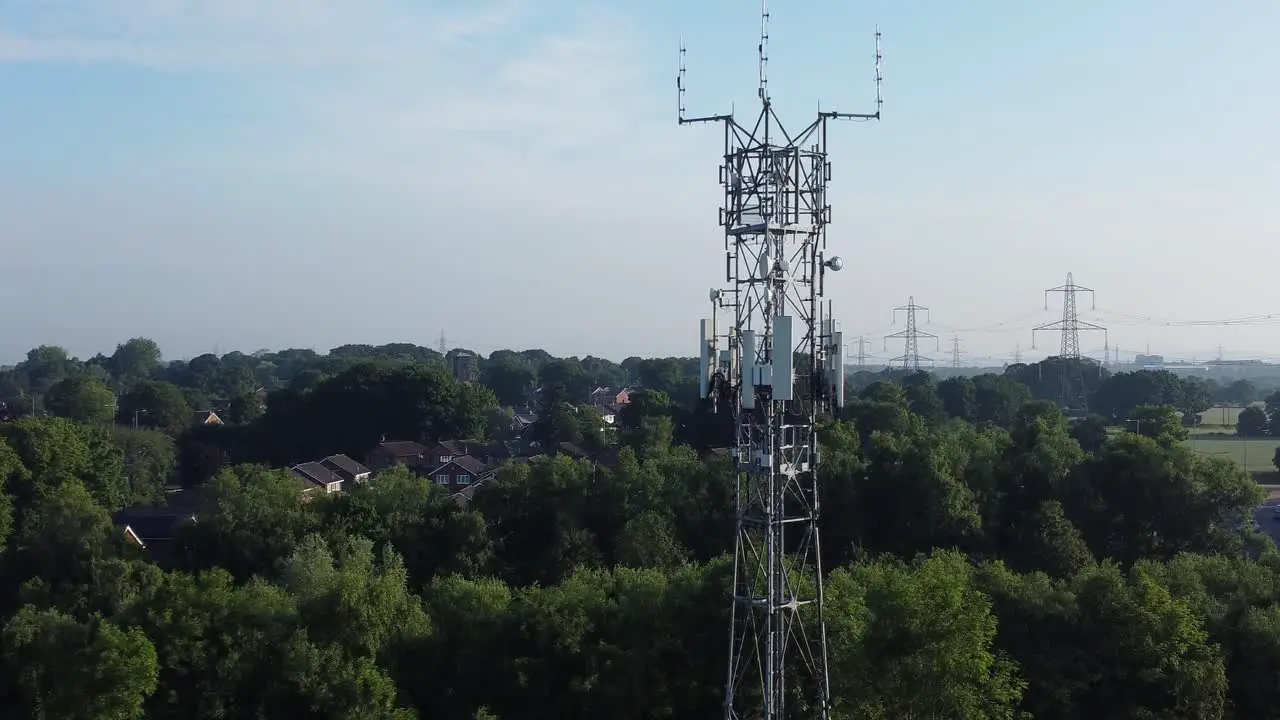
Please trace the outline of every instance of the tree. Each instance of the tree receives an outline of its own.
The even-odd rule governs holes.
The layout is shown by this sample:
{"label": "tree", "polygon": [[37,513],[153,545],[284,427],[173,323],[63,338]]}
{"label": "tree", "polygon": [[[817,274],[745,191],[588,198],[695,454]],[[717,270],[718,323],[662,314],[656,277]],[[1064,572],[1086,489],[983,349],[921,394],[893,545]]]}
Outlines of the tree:
{"label": "tree", "polygon": [[1270,429],[1270,420],[1263,409],[1255,406],[1244,407],[1238,415],[1236,431],[1240,437],[1261,437],[1267,435]]}
{"label": "tree", "polygon": [[1026,684],[1017,676],[1017,666],[993,647],[998,623],[989,600],[971,582],[971,567],[961,554],[941,552],[910,567],[891,560],[876,561],[833,572],[827,586],[832,689],[842,716],[858,718],[901,717],[1016,718],[1015,710]]}
{"label": "tree", "polygon": [[559,388],[563,400],[575,405],[586,400],[592,389],[592,380],[579,363],[562,360],[555,360],[539,368],[538,379],[539,386],[545,390],[551,388]]}
{"label": "tree", "polygon": [[295,595],[303,622],[312,629],[311,640],[336,645],[355,657],[380,657],[394,645],[419,639],[428,632],[429,624],[420,602],[407,588],[408,577],[401,557],[390,545],[375,554],[372,541],[358,536],[349,536],[335,554],[321,536],[313,534],[305,537],[284,563],[281,572],[284,586]]}
{"label": "tree", "polygon": [[129,384],[138,380],[149,378],[154,371],[160,366],[162,357],[160,348],[152,339],[137,337],[118,345],[108,364],[114,378],[123,384]]}
{"label": "tree", "polygon": [[254,421],[263,414],[263,406],[255,392],[243,392],[232,398],[229,407],[228,420],[233,423],[244,424]]}
{"label": "tree", "polygon": [[1238,538],[1232,529],[1237,518],[1249,516],[1261,503],[1265,494],[1242,467],[1228,459],[1195,455],[1186,446],[1165,444],[1131,433],[1124,433],[1074,469],[1060,493],[1067,516],[1080,528],[1087,543],[1096,556],[1112,558],[1125,565],[1144,558],[1170,558],[1180,552],[1202,552],[1239,551]]}
{"label": "tree", "polygon": [[122,629],[98,617],[82,623],[55,610],[39,610],[26,605],[4,626],[3,660],[13,686],[7,698],[20,704],[5,709],[33,720],[55,719],[78,720],[128,719],[141,717],[144,700],[155,690],[158,673],[156,650],[139,629]]}
{"label": "tree", "polygon": [[528,391],[532,389],[536,380],[534,373],[517,356],[505,357],[495,361],[491,358],[480,373],[480,382],[492,391],[502,406],[520,407],[525,404]]}
{"label": "tree", "polygon": [[184,385],[192,388],[207,396],[216,396],[220,387],[224,370],[223,363],[219,357],[209,352],[195,357],[188,361],[186,369],[187,375]]}
{"label": "tree", "polygon": [[268,575],[278,562],[289,555],[302,537],[313,529],[316,517],[305,508],[297,478],[289,470],[271,470],[257,466],[237,466],[220,472],[210,489],[213,509],[203,516],[200,522],[184,527],[179,542],[184,560],[193,571],[220,566],[242,580],[257,575]]}
{"label": "tree", "polygon": [[1021,406],[1032,399],[1031,393],[1027,386],[1005,376],[987,374],[973,377],[976,408],[975,421],[980,424],[988,424],[1000,427],[1009,427]]}
{"label": "tree", "polygon": [[114,511],[123,506],[128,496],[122,457],[112,444],[111,433],[107,427],[81,425],[64,419],[20,420],[21,421],[0,424],[0,438],[14,450],[24,471],[17,475],[10,474],[9,491],[15,498],[15,507],[19,517],[42,488],[55,488],[73,481],[79,481],[88,489],[94,501],[107,510]]}
{"label": "tree", "polygon": [[974,382],[971,378],[961,376],[944,379],[937,384],[937,393],[942,403],[943,408],[948,416],[970,422],[975,418],[977,408],[976,389]]}
{"label": "tree", "polygon": [[627,521],[619,534],[617,554],[620,563],[632,567],[672,568],[684,562],[687,552],[680,544],[674,533],[674,528],[669,518],[655,511],[647,511]]}
{"label": "tree", "polygon": [[177,435],[192,425],[192,409],[188,404],[181,389],[171,383],[163,381],[143,380],[135,384],[120,397],[117,419],[118,424],[156,429],[172,435]]}
{"label": "tree", "polygon": [[1220,401],[1231,406],[1244,407],[1261,398],[1261,393],[1255,384],[1246,379],[1241,379],[1233,382],[1220,390],[1218,396]]}
{"label": "tree", "polygon": [[116,397],[104,384],[85,375],[74,375],[62,379],[52,385],[45,396],[45,404],[49,411],[56,416],[66,418],[85,423],[109,423],[116,412]]}
{"label": "tree", "polygon": [[1071,434],[1086,452],[1095,452],[1101,449],[1109,438],[1107,418],[1097,414],[1090,414],[1072,423],[1071,428]]}
{"label": "tree", "polygon": [[1135,408],[1128,420],[1131,430],[1135,433],[1155,440],[1163,444],[1172,445],[1186,440],[1190,434],[1183,425],[1177,409],[1171,405],[1142,405]]}
{"label": "tree", "polygon": [[165,487],[173,479],[177,463],[177,450],[175,441],[170,437],[157,431],[131,428],[126,426],[115,426],[112,431],[113,443],[122,455],[129,496],[129,504],[152,505],[163,505]]}
{"label": "tree", "polygon": [[80,362],[71,358],[65,349],[57,346],[42,345],[29,351],[25,361],[19,364],[15,370],[23,377],[23,384],[28,390],[37,395],[43,395],[58,381],[80,369]]}
{"label": "tree", "polygon": [[1033,717],[1054,720],[1101,717],[1153,718],[1157,717],[1222,718],[1226,682],[1221,651],[1212,644],[1187,602],[1176,599],[1147,573],[1135,570],[1127,579],[1113,563],[1087,567],[1071,578],[1055,581],[1038,574],[1019,576],[998,563],[979,568],[976,584],[991,598],[1000,621],[995,646],[1017,662],[1027,686],[1019,709]]}

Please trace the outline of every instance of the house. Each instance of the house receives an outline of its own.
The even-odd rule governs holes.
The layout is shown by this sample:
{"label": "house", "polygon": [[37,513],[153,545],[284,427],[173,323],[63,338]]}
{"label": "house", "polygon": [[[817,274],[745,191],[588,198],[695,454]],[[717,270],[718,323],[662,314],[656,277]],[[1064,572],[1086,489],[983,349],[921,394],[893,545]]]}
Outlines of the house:
{"label": "house", "polygon": [[592,454],[588,451],[575,443],[567,442],[559,442],[555,450],[556,454],[566,455],[576,460],[592,459]]}
{"label": "house", "polygon": [[116,526],[121,528],[126,541],[143,549],[151,560],[159,565],[171,560],[175,551],[177,533],[179,528],[186,523],[196,521],[196,514],[179,508],[163,507],[139,507],[122,510],[113,516],[113,521]]}
{"label": "house", "polygon": [[514,416],[510,429],[514,435],[519,436],[530,427],[537,422],[538,418],[536,413],[525,411],[527,412],[517,412]]}
{"label": "house", "polygon": [[630,389],[618,389],[606,387],[597,387],[591,394],[590,399],[592,406],[599,408],[605,408],[611,406],[620,406],[628,404],[630,400],[629,396],[631,391]]}
{"label": "house", "polygon": [[302,492],[307,495],[316,494],[329,494],[342,491],[343,477],[321,462],[308,462],[296,465],[290,469],[302,484]]}
{"label": "house", "polygon": [[461,509],[466,509],[474,497],[476,491],[488,483],[492,483],[497,473],[491,473],[453,493],[452,498],[458,505]]}
{"label": "house", "polygon": [[593,407],[599,414],[604,423],[611,426],[615,424],[621,411],[621,406],[615,405],[599,406],[593,405]]}
{"label": "house", "polygon": [[452,493],[456,493],[474,484],[478,484],[492,477],[496,469],[476,458],[469,455],[460,455],[426,473],[426,477],[436,484],[444,488]]}
{"label": "house", "polygon": [[368,481],[371,475],[370,469],[343,454],[330,455],[318,462],[342,478],[343,483],[360,484]]}
{"label": "house", "polygon": [[429,448],[426,456],[428,468],[434,468],[446,463],[459,456],[471,456],[487,464],[496,464],[516,453],[507,443],[488,443],[477,440],[444,440],[433,444]]}
{"label": "house", "polygon": [[223,420],[212,410],[206,410],[193,413],[192,425],[223,425]]}
{"label": "house", "polygon": [[370,451],[366,459],[365,465],[374,471],[384,470],[396,465],[404,465],[413,470],[417,470],[422,467],[431,465],[427,458],[428,448],[421,444],[413,441],[393,441],[381,443]]}

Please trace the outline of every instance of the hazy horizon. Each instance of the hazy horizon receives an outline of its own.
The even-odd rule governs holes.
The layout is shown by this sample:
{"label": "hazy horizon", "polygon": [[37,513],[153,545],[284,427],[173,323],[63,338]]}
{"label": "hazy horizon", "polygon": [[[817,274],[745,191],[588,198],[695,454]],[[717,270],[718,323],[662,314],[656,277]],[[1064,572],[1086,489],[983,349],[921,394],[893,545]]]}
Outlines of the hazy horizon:
{"label": "hazy horizon", "polygon": [[[563,0],[478,2],[195,0],[176,6],[152,0],[0,1],[0,90],[7,98],[0,134],[0,246],[7,261],[0,365],[18,361],[31,346],[56,343],[85,358],[136,335],[153,338],[172,359],[206,352],[409,342],[433,348],[442,329],[452,345],[487,353],[502,347],[614,358],[694,354],[707,288],[721,280],[722,237],[716,224],[720,135],[713,129],[675,126],[677,38],[689,45],[689,111],[753,113],[759,4],[716,0],[691,7],[664,0],[631,11]],[[883,348],[893,309],[911,298],[928,308],[941,348],[922,340],[921,351],[946,365],[957,333],[968,365],[1055,354],[1057,334],[1031,336],[1030,327],[1061,318],[1060,296],[1043,297],[1068,274],[1097,292],[1097,311],[1081,297],[1082,318],[1108,326],[1108,346],[1184,359],[1280,358],[1273,324],[1178,326],[1181,321],[1252,317],[1273,312],[1263,268],[1280,258],[1274,135],[1280,56],[1268,38],[1280,8],[1259,3],[1105,2],[837,3],[771,2],[770,88],[785,120],[806,123],[818,105],[862,112],[872,107],[872,32],[884,29],[885,120],[833,128],[830,243],[847,268],[826,283],[847,337],[865,336],[877,360],[901,354],[900,344]],[[1080,336],[1085,354],[1102,356],[1101,333]]]}

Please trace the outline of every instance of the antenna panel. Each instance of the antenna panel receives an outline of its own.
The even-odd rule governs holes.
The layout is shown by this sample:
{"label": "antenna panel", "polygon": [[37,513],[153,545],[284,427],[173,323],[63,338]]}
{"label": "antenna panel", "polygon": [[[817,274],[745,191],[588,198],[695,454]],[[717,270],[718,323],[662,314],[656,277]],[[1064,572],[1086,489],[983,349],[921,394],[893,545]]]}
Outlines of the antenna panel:
{"label": "antenna panel", "polygon": [[833,332],[832,337],[832,351],[829,355],[828,363],[832,366],[829,371],[831,378],[832,400],[834,406],[840,408],[844,407],[845,385],[845,358],[842,332]]}
{"label": "antenna panel", "polygon": [[741,335],[741,351],[742,377],[744,381],[740,383],[740,404],[743,409],[754,409],[756,390],[755,382],[756,376],[756,343],[755,330],[742,330]]}
{"label": "antenna panel", "polygon": [[715,350],[714,319],[701,319],[700,324],[699,386],[700,398],[704,399],[708,396],[709,384],[714,368]]}
{"label": "antenna panel", "polygon": [[794,346],[793,317],[786,315],[780,315],[773,318],[772,365],[773,369],[773,400],[789,401],[794,399]]}

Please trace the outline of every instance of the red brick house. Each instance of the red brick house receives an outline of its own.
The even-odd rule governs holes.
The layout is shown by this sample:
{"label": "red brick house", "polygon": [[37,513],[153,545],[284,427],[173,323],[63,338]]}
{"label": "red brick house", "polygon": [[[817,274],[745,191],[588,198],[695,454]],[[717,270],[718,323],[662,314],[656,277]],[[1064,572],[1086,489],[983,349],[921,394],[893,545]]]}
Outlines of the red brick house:
{"label": "red brick house", "polygon": [[429,456],[427,447],[414,441],[393,441],[380,443],[367,456],[365,465],[373,471],[385,470],[397,464],[404,465],[412,470],[417,471],[433,465]]}
{"label": "red brick house", "polygon": [[495,468],[470,455],[459,455],[452,458],[447,462],[426,473],[426,477],[451,493],[457,493],[475,484],[489,479],[495,473]]}
{"label": "red brick house", "polygon": [[198,411],[193,413],[192,418],[193,425],[222,425],[224,421],[212,410]]}
{"label": "red brick house", "polygon": [[425,457],[427,462],[425,463],[428,468],[433,468],[446,463],[459,456],[471,456],[487,463],[508,453],[500,444],[492,444],[477,440],[442,440],[429,446]]}
{"label": "red brick house", "polygon": [[598,387],[591,394],[590,400],[593,406],[600,409],[614,408],[628,404],[629,400],[630,389],[620,389],[605,387]]}

